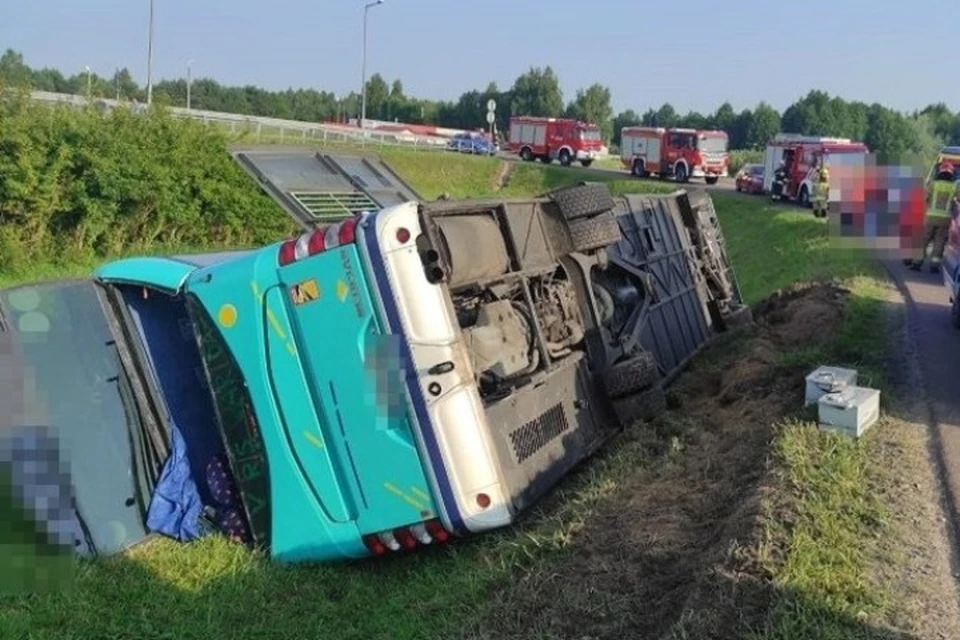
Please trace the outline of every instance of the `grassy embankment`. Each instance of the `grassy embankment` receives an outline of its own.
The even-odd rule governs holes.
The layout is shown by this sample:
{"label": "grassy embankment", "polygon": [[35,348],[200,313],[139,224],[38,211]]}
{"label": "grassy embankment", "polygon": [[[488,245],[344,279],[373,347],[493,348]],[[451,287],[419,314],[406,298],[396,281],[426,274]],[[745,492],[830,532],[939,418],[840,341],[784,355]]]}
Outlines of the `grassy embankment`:
{"label": "grassy embankment", "polygon": [[[0,601],[0,636],[23,638],[156,637],[207,638],[231,628],[237,637],[448,638],[482,610],[485,593],[526,568],[559,561],[584,522],[632,469],[659,463],[641,451],[626,448],[601,457],[562,487],[563,498],[518,528],[409,557],[353,566],[281,567],[216,538],[186,547],[159,539],[122,557],[82,565],[71,593]],[[41,277],[81,274],[103,258],[132,253],[245,246],[279,239],[291,227],[223,154],[223,139],[203,133],[197,125],[149,118],[142,123],[119,113],[105,124],[92,115],[48,114],[24,105],[9,107],[0,137],[0,242],[3,283]],[[852,610],[882,611],[881,589],[864,588],[865,539],[882,516],[861,487],[871,470],[868,445],[837,441],[806,427],[779,430],[776,449],[784,477],[783,500],[796,516],[789,530],[771,518],[767,524],[771,545],[787,551],[769,559],[772,579],[799,599],[782,599],[771,620],[771,637],[785,637],[786,630],[827,629],[795,603],[812,599],[842,620]],[[720,194],[715,199],[746,299],[755,303],[778,287],[816,277],[852,278],[855,299],[835,348],[844,361],[869,361],[883,338],[858,329],[877,324],[880,312],[876,273],[862,257],[826,248],[825,226],[803,213],[769,208],[761,201]],[[504,189],[498,186],[501,166],[497,160],[391,151],[384,155],[425,197],[536,193],[589,175],[575,169],[520,164]],[[610,182],[615,191],[659,189],[657,184],[626,180]],[[811,360],[815,354],[795,354],[797,360]]]}

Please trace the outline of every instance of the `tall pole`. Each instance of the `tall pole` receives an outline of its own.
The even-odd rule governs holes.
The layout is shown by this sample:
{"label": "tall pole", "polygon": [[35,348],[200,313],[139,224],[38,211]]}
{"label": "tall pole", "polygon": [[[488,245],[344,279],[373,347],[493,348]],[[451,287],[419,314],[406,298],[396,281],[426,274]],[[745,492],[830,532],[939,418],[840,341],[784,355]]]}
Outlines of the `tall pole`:
{"label": "tall pole", "polygon": [[191,66],[193,61],[192,59],[187,62],[187,70],[186,93],[186,107],[188,110],[191,109]]}
{"label": "tall pole", "polygon": [[365,128],[366,120],[366,94],[367,90],[366,83],[366,69],[367,47],[367,18],[369,9],[375,6],[382,4],[385,0],[376,0],[373,2],[367,3],[364,8],[363,29],[363,43],[362,66],[362,99],[360,122],[360,128]]}
{"label": "tall pole", "polygon": [[148,44],[147,67],[147,103],[149,106],[152,102],[152,67],[153,45],[154,23],[154,0],[149,0],[149,21]]}
{"label": "tall pole", "polygon": [[87,77],[87,91],[86,91],[88,100],[91,97],[92,93],[91,70],[89,66],[85,66],[86,73]]}
{"label": "tall pole", "polygon": [[121,91],[120,86],[120,70],[118,67],[115,72],[116,97],[116,100],[119,101],[121,96],[120,95]]}

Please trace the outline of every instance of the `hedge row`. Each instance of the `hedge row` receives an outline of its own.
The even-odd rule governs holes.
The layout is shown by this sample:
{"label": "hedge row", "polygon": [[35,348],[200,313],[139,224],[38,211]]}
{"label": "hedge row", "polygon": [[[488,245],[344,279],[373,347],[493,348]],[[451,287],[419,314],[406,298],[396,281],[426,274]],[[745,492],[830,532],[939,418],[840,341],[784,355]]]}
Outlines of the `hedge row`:
{"label": "hedge row", "polygon": [[163,110],[149,110],[139,114],[120,108],[104,114],[93,108],[57,107],[33,103],[23,94],[0,92],[0,272],[27,271],[33,262],[81,262],[164,247],[238,247],[272,242],[294,231],[291,223],[240,169],[226,152],[226,137],[196,121],[175,119]]}

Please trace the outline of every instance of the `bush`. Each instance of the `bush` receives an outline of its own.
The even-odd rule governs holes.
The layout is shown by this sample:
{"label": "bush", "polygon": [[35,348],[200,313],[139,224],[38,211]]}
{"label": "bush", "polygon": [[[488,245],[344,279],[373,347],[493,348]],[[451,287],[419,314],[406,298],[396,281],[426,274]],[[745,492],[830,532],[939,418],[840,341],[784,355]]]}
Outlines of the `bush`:
{"label": "bush", "polygon": [[5,92],[0,100],[0,232],[1,270],[19,271],[33,262],[87,262],[105,257],[163,247],[188,246],[197,248],[252,245],[272,242],[290,233],[294,226],[229,157],[224,136],[196,121],[176,119],[158,107],[138,115],[124,108],[102,113],[94,108],[54,107],[33,103],[26,95]]}
{"label": "bush", "polygon": [[731,176],[736,174],[745,164],[760,163],[764,162],[764,151],[760,150],[731,150],[729,153],[729,160],[728,171]]}

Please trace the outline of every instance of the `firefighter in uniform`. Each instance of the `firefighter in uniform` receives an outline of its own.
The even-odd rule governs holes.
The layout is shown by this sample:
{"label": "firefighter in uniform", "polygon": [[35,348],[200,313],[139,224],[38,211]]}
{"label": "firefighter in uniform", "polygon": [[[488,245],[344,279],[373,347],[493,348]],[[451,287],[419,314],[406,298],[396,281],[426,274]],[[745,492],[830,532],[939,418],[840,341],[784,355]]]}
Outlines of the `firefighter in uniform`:
{"label": "firefighter in uniform", "polygon": [[781,160],[774,172],[774,177],[772,185],[771,196],[772,200],[780,200],[783,196],[783,191],[786,185],[787,173],[786,160]]}
{"label": "firefighter in uniform", "polygon": [[816,217],[826,217],[828,212],[830,187],[829,182],[829,171],[825,165],[821,164],[817,172],[817,182],[815,188],[815,195],[813,205],[813,212]]}
{"label": "firefighter in uniform", "polygon": [[[930,184],[928,194],[924,225],[924,233],[916,254],[913,259],[909,261],[909,266],[912,270],[921,271],[925,261],[929,257],[929,268],[931,272],[938,272],[946,242],[951,217],[952,203],[956,195],[957,188],[953,180],[953,173],[943,172]],[[930,248],[929,256],[926,251]]]}

